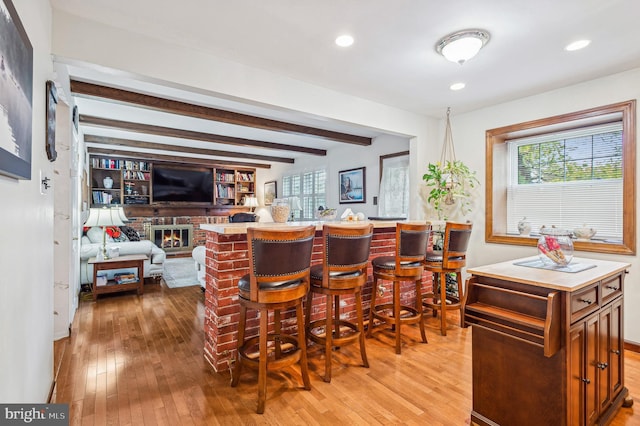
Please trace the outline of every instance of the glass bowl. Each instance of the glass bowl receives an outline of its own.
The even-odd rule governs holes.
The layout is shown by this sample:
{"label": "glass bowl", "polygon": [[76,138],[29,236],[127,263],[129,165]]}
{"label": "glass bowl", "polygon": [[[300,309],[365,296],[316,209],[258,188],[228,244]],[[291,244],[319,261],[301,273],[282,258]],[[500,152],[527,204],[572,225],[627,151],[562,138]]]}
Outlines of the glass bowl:
{"label": "glass bowl", "polygon": [[571,232],[561,229],[553,227],[549,228],[542,226],[540,230],[540,237],[538,241],[538,255],[542,262],[548,265],[560,266],[564,266],[570,263],[573,257],[573,243],[571,237]]}
{"label": "glass bowl", "polygon": [[315,216],[316,220],[328,221],[335,220],[337,216],[337,209],[333,208],[329,208],[322,210],[318,210],[315,212]]}

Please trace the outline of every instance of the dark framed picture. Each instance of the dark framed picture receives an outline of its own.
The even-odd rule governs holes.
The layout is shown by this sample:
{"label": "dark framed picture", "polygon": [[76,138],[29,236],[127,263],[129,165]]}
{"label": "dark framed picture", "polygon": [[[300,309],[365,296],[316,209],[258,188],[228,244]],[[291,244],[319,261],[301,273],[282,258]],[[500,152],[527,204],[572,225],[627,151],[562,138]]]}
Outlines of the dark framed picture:
{"label": "dark framed picture", "polygon": [[339,204],[352,203],[365,203],[366,201],[365,167],[341,171],[339,173],[339,180],[340,189]]}
{"label": "dark framed picture", "polygon": [[32,137],[33,48],[11,0],[0,0],[0,174],[19,179],[31,179]]}
{"label": "dark framed picture", "polygon": [[50,80],[46,82],[46,151],[49,161],[54,161],[57,157],[57,152],[55,148],[56,113],[56,106],[58,101],[57,96],[57,90],[54,82]]}
{"label": "dark framed picture", "polygon": [[264,204],[265,206],[269,206],[273,204],[274,199],[277,198],[277,182],[275,181],[268,181],[270,182],[265,182],[264,187]]}

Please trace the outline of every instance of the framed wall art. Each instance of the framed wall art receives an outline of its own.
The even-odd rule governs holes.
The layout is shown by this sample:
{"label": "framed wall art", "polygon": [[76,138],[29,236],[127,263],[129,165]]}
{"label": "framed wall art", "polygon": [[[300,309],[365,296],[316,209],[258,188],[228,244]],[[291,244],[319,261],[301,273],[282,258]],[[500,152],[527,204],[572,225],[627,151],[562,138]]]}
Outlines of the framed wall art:
{"label": "framed wall art", "polygon": [[365,167],[359,168],[341,171],[339,173],[339,204],[352,203],[366,203]]}
{"label": "framed wall art", "polygon": [[50,80],[46,82],[46,151],[49,161],[54,161],[57,157],[57,153],[55,145],[56,115],[56,106],[58,101],[57,96],[57,90],[54,82]]}
{"label": "framed wall art", "polygon": [[264,204],[265,206],[269,206],[273,204],[274,199],[277,198],[277,182],[275,181],[268,181],[270,182],[265,182],[264,187]]}
{"label": "framed wall art", "polygon": [[32,137],[32,113],[33,69],[33,49],[15,8],[10,0],[0,0],[0,174],[19,179],[31,179]]}

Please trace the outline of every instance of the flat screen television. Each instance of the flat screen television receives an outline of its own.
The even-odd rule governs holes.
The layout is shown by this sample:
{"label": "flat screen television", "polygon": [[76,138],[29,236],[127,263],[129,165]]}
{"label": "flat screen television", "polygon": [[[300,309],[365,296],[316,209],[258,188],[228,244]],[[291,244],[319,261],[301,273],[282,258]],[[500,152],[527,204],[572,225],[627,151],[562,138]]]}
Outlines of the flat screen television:
{"label": "flat screen television", "polygon": [[163,202],[194,203],[213,203],[213,169],[192,169],[180,168],[158,165],[154,165],[152,171],[152,203]]}

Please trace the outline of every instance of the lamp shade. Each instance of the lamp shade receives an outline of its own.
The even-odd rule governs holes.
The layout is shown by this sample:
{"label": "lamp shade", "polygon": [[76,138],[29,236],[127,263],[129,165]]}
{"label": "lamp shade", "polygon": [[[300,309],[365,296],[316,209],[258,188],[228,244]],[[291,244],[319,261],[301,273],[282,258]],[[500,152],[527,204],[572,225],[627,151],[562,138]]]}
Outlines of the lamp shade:
{"label": "lamp shade", "polygon": [[244,202],[244,206],[254,208],[259,206],[257,199],[255,196],[246,196]]}
{"label": "lamp shade", "polygon": [[124,210],[122,206],[112,206],[111,209],[116,211],[118,216],[122,222],[126,223],[130,221],[129,220],[126,216]]}
{"label": "lamp shade", "polygon": [[291,210],[302,210],[302,207],[300,202],[300,198],[296,196],[292,196],[294,197],[288,197],[288,199],[287,200]]}
{"label": "lamp shade", "polygon": [[[102,208],[91,208],[89,211],[89,216],[85,222],[85,226],[89,227],[98,226],[102,227],[107,226],[123,226],[125,225],[121,219],[119,213],[117,209],[104,207]],[[123,217],[125,212],[122,212]]]}

